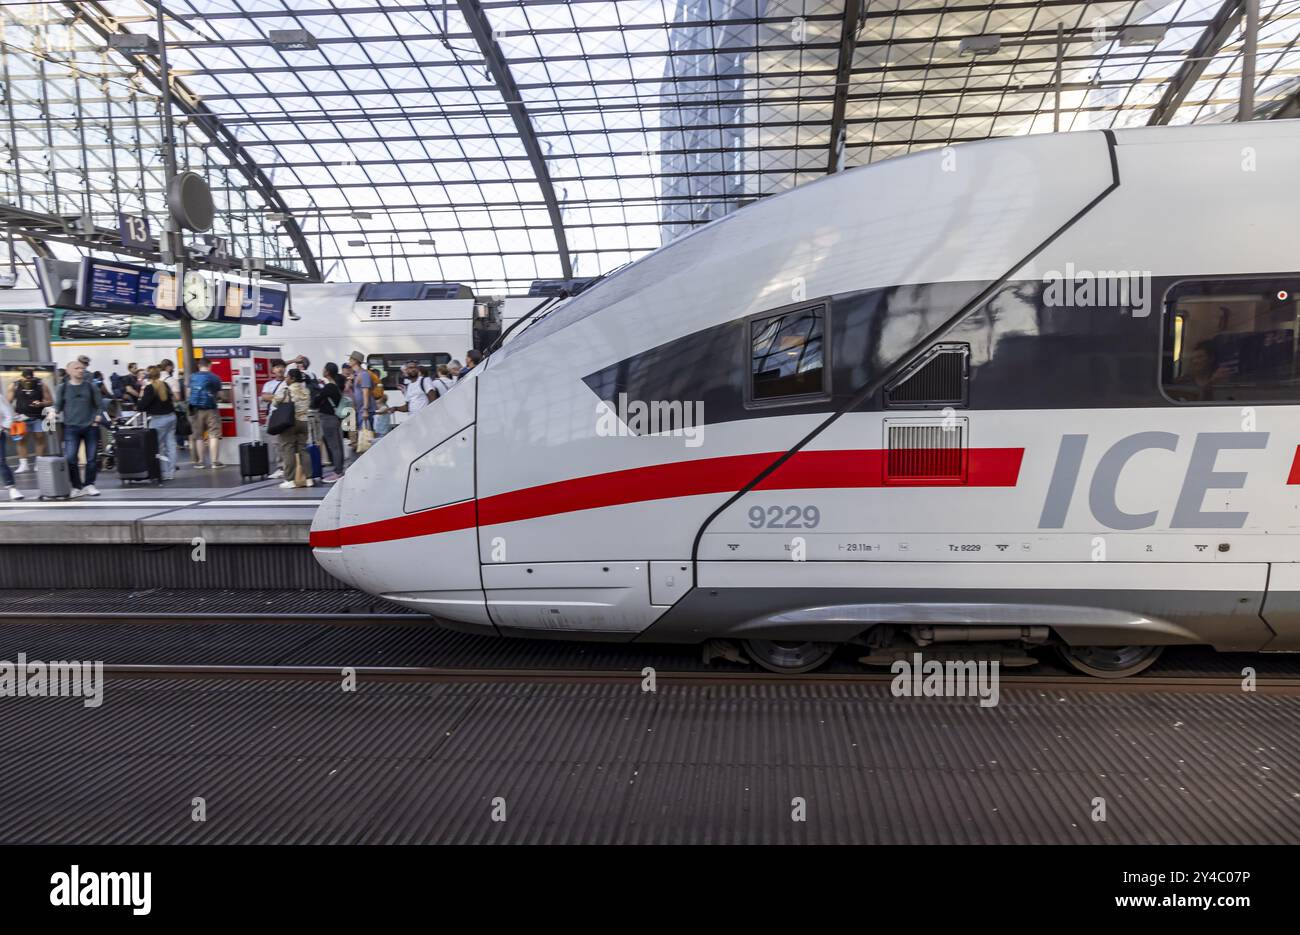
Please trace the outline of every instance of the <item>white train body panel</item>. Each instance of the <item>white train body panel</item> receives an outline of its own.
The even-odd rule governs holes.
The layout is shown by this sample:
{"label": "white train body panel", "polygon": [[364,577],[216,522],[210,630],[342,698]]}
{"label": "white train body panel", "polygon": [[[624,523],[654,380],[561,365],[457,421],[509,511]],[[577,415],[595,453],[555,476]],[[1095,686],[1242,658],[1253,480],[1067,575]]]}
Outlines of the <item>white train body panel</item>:
{"label": "white train body panel", "polygon": [[[1300,649],[1300,407],[1293,396],[1254,404],[1178,405],[1160,390],[1164,294],[1188,280],[1288,276],[1300,283],[1294,228],[1300,197],[1291,177],[1300,159],[1300,126],[1278,123],[1026,137],[930,152],[840,174],[749,207],[650,254],[512,338],[469,381],[379,445],[329,494],[312,530],[325,567],[355,585],[484,631],[624,639],[846,638],[880,622],[1050,626],[1067,643],[1208,643],[1224,649]],[[750,321],[818,305],[825,314],[820,347],[829,381],[822,400],[783,406],[750,399]],[[966,395],[958,405],[888,405],[876,379],[944,347],[966,356]],[[1059,308],[1043,289],[1061,271],[1134,272],[1131,307]],[[609,412],[620,391],[633,400],[702,405],[702,422],[672,433],[641,434]],[[957,446],[958,475],[899,476],[911,427]],[[450,501],[436,505],[425,474],[415,510],[407,486],[412,464],[460,431],[474,450],[438,460]]]}

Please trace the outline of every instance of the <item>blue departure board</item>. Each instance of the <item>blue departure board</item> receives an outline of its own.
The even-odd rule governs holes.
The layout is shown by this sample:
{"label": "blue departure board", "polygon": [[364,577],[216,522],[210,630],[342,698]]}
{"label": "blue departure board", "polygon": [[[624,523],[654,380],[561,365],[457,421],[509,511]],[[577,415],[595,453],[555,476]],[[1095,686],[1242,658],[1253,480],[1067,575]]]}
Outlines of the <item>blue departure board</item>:
{"label": "blue departure board", "polygon": [[86,305],[96,308],[125,307],[133,307],[139,305],[139,295],[140,273],[132,268],[115,266],[95,262],[91,267],[90,276],[90,291]]}
{"label": "blue departure board", "polygon": [[282,325],[287,303],[287,292],[273,289],[261,288],[258,292],[258,309],[256,317],[256,321],[261,324]]}
{"label": "blue departure board", "polygon": [[252,283],[232,279],[225,280],[223,300],[218,304],[218,319],[222,321],[235,322],[245,325],[282,325],[287,308],[288,292],[283,288],[270,287],[263,283]]}
{"label": "blue departure board", "polygon": [[[148,267],[97,258],[84,258],[81,262],[81,276],[79,284],[77,305],[85,309],[140,315],[160,314],[173,319],[178,317],[178,309],[169,306],[160,308],[155,300],[158,281],[173,283],[173,273],[168,270],[155,270]],[[173,286],[169,291],[174,298],[176,291]]]}

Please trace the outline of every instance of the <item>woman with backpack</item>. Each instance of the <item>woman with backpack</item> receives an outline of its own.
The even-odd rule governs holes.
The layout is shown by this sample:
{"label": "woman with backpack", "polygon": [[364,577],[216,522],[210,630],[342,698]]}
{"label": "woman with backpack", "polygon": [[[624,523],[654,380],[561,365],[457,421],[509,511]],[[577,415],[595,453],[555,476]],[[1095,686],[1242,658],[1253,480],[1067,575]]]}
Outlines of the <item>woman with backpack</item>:
{"label": "woman with backpack", "polygon": [[140,399],[139,408],[147,414],[149,427],[157,432],[158,451],[161,461],[161,479],[166,482],[175,479],[177,464],[177,452],[175,399],[167,383],[163,381],[161,369],[156,366],[149,366],[146,371],[147,379]]}

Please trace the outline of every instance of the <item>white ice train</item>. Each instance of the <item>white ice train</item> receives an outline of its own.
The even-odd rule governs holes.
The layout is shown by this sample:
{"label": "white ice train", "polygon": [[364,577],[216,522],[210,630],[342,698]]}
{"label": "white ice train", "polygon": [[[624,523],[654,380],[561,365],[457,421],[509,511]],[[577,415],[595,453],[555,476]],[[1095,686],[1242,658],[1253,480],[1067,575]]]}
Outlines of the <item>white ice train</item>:
{"label": "white ice train", "polygon": [[1300,193],[1300,121],[1033,136],[932,151],[845,172],[755,204],[667,245],[518,331],[461,385],[366,453],[322,502],[310,534],[317,560],[337,578],[463,629],[507,635],[655,642],[741,641],[754,661],[774,671],[803,672],[824,662],[839,643],[861,641],[876,658],[951,641],[1054,647],[1077,669],[1106,677],[1140,672],[1169,644],[1206,644],[1221,650],[1300,650]]}

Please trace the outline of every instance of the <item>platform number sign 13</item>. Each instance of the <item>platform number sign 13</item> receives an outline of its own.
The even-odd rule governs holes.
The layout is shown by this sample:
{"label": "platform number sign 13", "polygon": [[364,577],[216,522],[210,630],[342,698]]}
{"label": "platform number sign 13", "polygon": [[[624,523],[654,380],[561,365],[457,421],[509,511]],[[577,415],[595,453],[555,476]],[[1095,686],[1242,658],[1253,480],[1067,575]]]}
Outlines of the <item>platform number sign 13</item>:
{"label": "platform number sign 13", "polygon": [[140,249],[151,250],[155,246],[151,237],[149,225],[147,218],[140,216],[135,216],[124,213],[119,213],[119,229],[120,241],[123,246]]}

